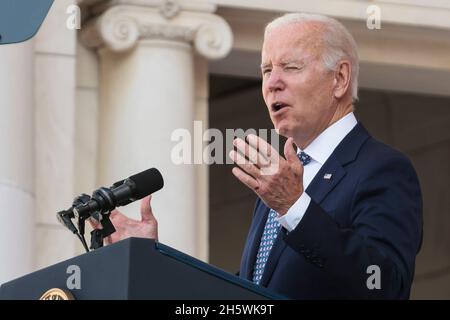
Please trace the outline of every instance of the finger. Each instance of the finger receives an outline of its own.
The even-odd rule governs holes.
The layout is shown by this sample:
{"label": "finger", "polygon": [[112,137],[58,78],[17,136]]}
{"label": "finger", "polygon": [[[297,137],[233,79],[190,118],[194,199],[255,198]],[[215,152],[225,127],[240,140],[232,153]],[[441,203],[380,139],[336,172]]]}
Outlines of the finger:
{"label": "finger", "polygon": [[234,146],[235,145],[239,155],[245,156],[246,157],[240,158],[246,160],[243,162],[241,162],[242,164],[247,162],[247,158],[248,158],[248,162],[253,163],[251,164],[257,165],[258,162],[257,157],[257,151],[253,148],[252,148],[243,140],[239,138],[238,138],[233,141]]}
{"label": "finger", "polygon": [[91,217],[90,217],[87,219],[90,225],[93,229],[101,229],[101,224],[96,220]]}
{"label": "finger", "polygon": [[114,226],[119,225],[120,225],[124,222],[123,221],[130,219],[127,217],[117,209],[114,209],[110,214],[110,216],[109,217]]}
{"label": "finger", "polygon": [[[250,162],[256,165],[260,168],[270,165],[270,161],[268,159],[267,152],[260,152],[258,149],[258,145],[256,141],[253,145],[251,145],[242,139],[238,138],[233,141],[233,145],[235,145],[237,150],[248,158]],[[257,139],[257,136],[253,135],[253,140]],[[246,137],[248,138],[250,135]]]}
{"label": "finger", "polygon": [[243,140],[239,138],[238,138],[233,141],[233,144],[236,148],[238,152],[248,158],[249,162],[259,167],[263,166],[262,165],[261,161],[258,160],[258,152],[255,148],[251,147],[248,143]]}
{"label": "finger", "polygon": [[246,155],[250,162],[255,165],[259,168],[266,166],[270,163],[269,162],[263,155],[258,152],[257,148],[254,147],[246,143],[245,147],[246,153]]}
{"label": "finger", "polygon": [[232,160],[243,170],[248,174],[252,176],[256,179],[260,176],[260,169],[248,161],[244,156],[233,150],[231,150],[229,155]]}
{"label": "finger", "polygon": [[110,219],[117,219],[121,214],[119,210],[115,209],[112,211],[111,211],[110,215]]}
{"label": "finger", "polygon": [[246,186],[255,191],[256,191],[259,189],[259,185],[258,181],[251,176],[245,173],[244,171],[237,167],[232,168],[232,172],[236,178],[246,185]]}
{"label": "finger", "polygon": [[147,196],[141,200],[140,207],[141,217],[141,221],[150,221],[155,220],[155,218],[152,211],[151,204],[151,195],[149,195]]}
{"label": "finger", "polygon": [[104,238],[104,244],[108,245],[112,244],[112,237],[110,236],[108,236]]}
{"label": "finger", "polygon": [[290,163],[299,163],[300,161],[297,156],[296,152],[293,147],[294,147],[294,145],[293,138],[291,137],[287,139],[284,148],[284,153],[286,160]]}
{"label": "finger", "polygon": [[257,136],[253,134],[248,134],[247,139],[249,143],[252,147],[257,148],[259,153],[260,154],[269,162],[274,159],[274,155],[276,159],[277,158],[279,154],[272,146],[271,144],[270,144],[262,138]]}
{"label": "finger", "polygon": [[271,155],[272,151],[271,145],[265,141],[265,140],[258,136],[253,134],[249,134],[248,136],[247,134],[246,140],[250,146],[258,150],[258,151],[265,160],[269,160]]}
{"label": "finger", "polygon": [[263,139],[253,134],[249,134],[246,138],[247,147],[249,151],[249,155],[248,157],[252,162],[257,163],[259,167],[270,165],[270,155],[271,153],[270,144],[266,143]]}
{"label": "finger", "polygon": [[[249,160],[255,164],[257,163],[256,155],[257,151],[256,150],[256,153],[254,149],[250,150],[250,146],[243,140],[239,138],[235,138],[237,139],[234,139],[233,144],[236,148],[238,152],[248,158]],[[251,156],[250,154],[251,152]]]}

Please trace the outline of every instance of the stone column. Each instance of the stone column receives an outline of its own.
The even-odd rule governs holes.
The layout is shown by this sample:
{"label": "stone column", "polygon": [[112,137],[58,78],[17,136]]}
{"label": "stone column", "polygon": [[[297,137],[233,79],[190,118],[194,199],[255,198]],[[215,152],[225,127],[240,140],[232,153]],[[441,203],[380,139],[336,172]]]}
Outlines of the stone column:
{"label": "stone column", "polygon": [[76,245],[79,241],[71,232],[60,224],[56,218],[56,213],[61,210],[70,206],[75,196],[76,172],[75,173],[76,149],[75,135],[76,131],[76,49],[77,31],[67,28],[67,20],[69,16],[66,11],[69,6],[75,3],[75,0],[54,1],[47,16],[35,37],[35,74],[34,78],[35,124],[34,138],[35,148],[35,179],[36,241],[35,268],[42,268],[72,257],[77,254]]}
{"label": "stone column", "polygon": [[0,61],[2,61],[2,70],[0,76],[0,147],[2,151],[0,161],[0,284],[4,282],[33,271],[33,245],[35,217],[34,212],[34,190],[33,186],[34,172],[34,145],[33,141],[34,125],[33,92],[33,65],[34,53],[33,40],[24,43],[9,45],[2,45],[0,51]]}
{"label": "stone column", "polygon": [[[172,149],[179,141],[170,140],[175,129],[187,129],[193,138],[194,121],[198,116],[196,105],[196,75],[194,69],[194,55],[197,54],[204,58],[217,59],[225,56],[232,47],[232,34],[230,28],[222,18],[212,14],[216,7],[202,2],[144,1],[115,1],[111,6],[94,8],[91,12],[96,12],[96,16],[90,19],[82,29],[82,41],[88,46],[98,48],[100,63],[100,91],[98,183],[105,185],[150,167],[157,167],[161,172],[165,181],[164,189],[155,194],[152,201],[154,213],[158,220],[160,241],[189,254],[203,258],[207,256],[203,242],[208,240],[204,214],[198,213],[204,210],[209,194],[198,197],[199,189],[204,193],[208,182],[205,173],[193,164],[187,165],[176,165],[171,158]],[[138,203],[123,210],[134,217],[138,217]],[[191,160],[201,160],[201,149],[194,153],[192,140]],[[198,238],[199,233],[206,236]]]}

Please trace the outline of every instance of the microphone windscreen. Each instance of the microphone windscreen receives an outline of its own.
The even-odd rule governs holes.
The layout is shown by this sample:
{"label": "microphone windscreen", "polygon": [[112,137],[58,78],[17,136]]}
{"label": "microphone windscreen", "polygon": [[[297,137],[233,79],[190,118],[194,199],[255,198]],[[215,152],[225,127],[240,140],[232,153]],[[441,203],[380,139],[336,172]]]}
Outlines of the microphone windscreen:
{"label": "microphone windscreen", "polygon": [[134,197],[136,200],[140,199],[161,189],[164,185],[163,177],[159,171],[155,168],[151,168],[146,170],[129,177],[129,179],[134,182],[136,187]]}

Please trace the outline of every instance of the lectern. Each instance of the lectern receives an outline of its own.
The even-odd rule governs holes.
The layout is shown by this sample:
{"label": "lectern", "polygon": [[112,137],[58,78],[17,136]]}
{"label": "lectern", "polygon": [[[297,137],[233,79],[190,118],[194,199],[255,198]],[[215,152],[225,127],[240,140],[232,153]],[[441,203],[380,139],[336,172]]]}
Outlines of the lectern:
{"label": "lectern", "polygon": [[[116,243],[70,259],[3,284],[0,288],[0,299],[40,299],[49,289],[58,288],[70,292],[76,300],[91,299],[184,299],[188,300],[197,299],[231,299],[235,300],[250,299],[284,299],[264,288],[201,261],[154,240],[138,238],[130,238]],[[80,277],[75,282],[73,277]]]}

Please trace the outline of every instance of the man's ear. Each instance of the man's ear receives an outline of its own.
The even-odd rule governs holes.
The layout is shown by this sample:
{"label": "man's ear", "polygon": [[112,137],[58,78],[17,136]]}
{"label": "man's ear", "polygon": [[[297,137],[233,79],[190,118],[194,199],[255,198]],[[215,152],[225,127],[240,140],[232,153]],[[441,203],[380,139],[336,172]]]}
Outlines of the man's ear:
{"label": "man's ear", "polygon": [[334,75],[335,76],[334,81],[334,97],[338,99],[342,98],[347,92],[350,86],[351,74],[351,70],[352,68],[350,62],[346,60],[343,60],[338,63],[338,65]]}

